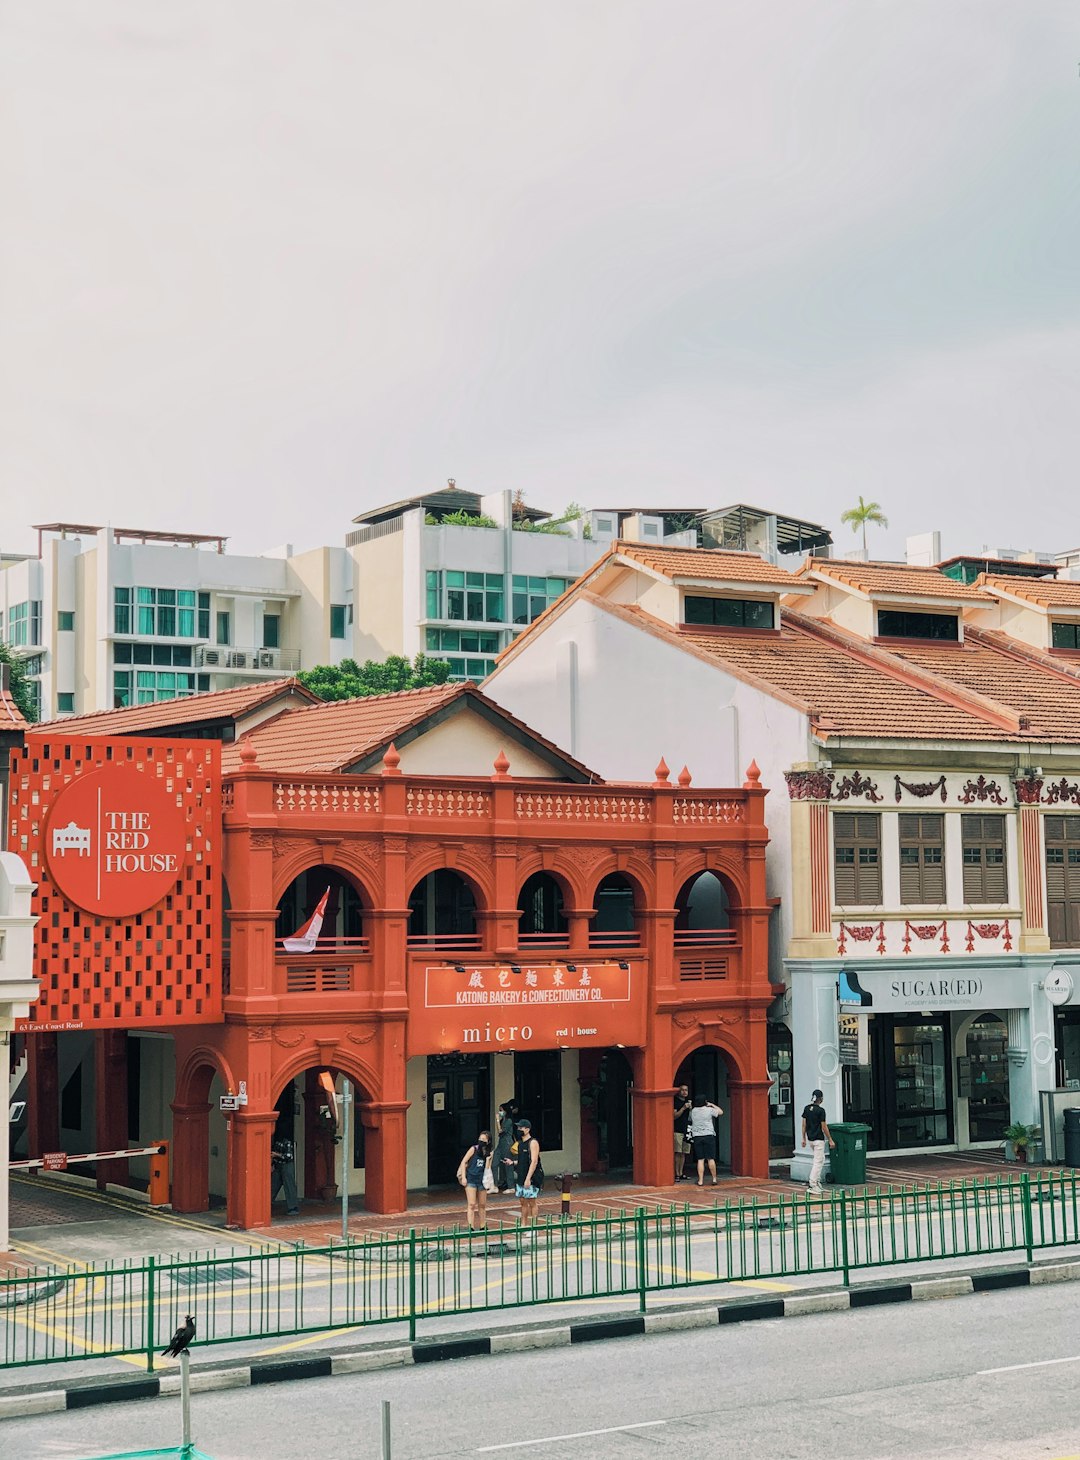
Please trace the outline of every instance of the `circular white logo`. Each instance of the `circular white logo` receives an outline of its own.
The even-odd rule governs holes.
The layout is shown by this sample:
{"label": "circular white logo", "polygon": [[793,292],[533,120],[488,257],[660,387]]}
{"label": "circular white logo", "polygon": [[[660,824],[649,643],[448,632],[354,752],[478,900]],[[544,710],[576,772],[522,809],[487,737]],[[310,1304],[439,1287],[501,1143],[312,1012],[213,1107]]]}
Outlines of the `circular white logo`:
{"label": "circular white logo", "polygon": [[1074,981],[1072,976],[1064,967],[1054,967],[1043,980],[1042,988],[1053,1005],[1064,1005],[1070,1001],[1074,990]]}

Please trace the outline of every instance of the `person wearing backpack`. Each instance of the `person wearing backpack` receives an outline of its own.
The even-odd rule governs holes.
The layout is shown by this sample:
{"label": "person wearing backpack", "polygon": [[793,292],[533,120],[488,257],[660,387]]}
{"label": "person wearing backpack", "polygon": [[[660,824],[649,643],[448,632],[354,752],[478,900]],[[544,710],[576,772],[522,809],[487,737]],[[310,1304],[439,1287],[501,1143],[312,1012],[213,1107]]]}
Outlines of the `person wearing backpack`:
{"label": "person wearing backpack", "polygon": [[532,1123],[527,1119],[521,1119],[517,1122],[519,1134],[516,1173],[516,1193],[521,1202],[521,1221],[523,1225],[534,1225],[538,1219],[538,1202],[544,1178],[543,1168],[541,1163],[539,1141],[532,1136]]}

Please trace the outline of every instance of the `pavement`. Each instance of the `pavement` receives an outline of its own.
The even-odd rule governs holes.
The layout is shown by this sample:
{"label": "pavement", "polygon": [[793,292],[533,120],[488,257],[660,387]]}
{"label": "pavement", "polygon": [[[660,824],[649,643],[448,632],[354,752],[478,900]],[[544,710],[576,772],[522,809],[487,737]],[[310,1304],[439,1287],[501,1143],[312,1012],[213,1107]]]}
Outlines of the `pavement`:
{"label": "pavement", "polygon": [[[372,1373],[353,1370],[347,1379],[318,1377],[286,1386],[263,1377],[257,1388],[209,1389],[192,1396],[193,1435],[200,1452],[217,1460],[299,1460],[314,1453],[342,1459],[379,1454],[383,1401],[389,1402],[393,1460],[461,1460],[465,1457],[559,1454],[569,1460],[734,1460],[899,1460],[1080,1460],[1080,1422],[1074,1286],[1052,1284],[1008,1292],[990,1289],[963,1301],[882,1304],[841,1312],[804,1312],[797,1322],[769,1320],[657,1331],[581,1347],[579,1342],[460,1358],[452,1363],[404,1363]],[[0,1428],[2,1452],[26,1460],[83,1460],[179,1442],[180,1406],[174,1381],[166,1397],[95,1409],[92,1416],[74,1410],[5,1420]]]}

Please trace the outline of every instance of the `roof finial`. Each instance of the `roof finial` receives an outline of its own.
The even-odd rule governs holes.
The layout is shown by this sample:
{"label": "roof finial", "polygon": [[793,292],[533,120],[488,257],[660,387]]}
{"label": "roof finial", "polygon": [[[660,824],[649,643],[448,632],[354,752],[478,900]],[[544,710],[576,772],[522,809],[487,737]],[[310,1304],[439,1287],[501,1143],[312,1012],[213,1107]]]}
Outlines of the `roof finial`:
{"label": "roof finial", "polygon": [[452,477],[447,479],[447,485],[450,490],[456,490],[456,479]]}
{"label": "roof finial", "polygon": [[684,790],[689,788],[691,784],[692,778],[687,766],[685,764],[678,775],[678,785]]}
{"label": "roof finial", "polygon": [[384,753],[382,774],[388,776],[402,775],[399,768],[401,757],[392,741]]}
{"label": "roof finial", "polygon": [[760,790],[760,770],[755,760],[752,760],[746,771],[747,779],[743,787],[744,790]]}
{"label": "roof finial", "polygon": [[494,762],[495,775],[493,779],[500,780],[507,780],[512,778],[508,775],[510,763],[504,749],[501,748]]}
{"label": "roof finial", "polygon": [[654,786],[660,786],[665,785],[669,782],[670,771],[663,756],[662,756],[654,772],[655,777]]}
{"label": "roof finial", "polygon": [[257,762],[257,751],[250,734],[242,738],[240,750],[240,759],[243,766],[247,769],[253,768]]}

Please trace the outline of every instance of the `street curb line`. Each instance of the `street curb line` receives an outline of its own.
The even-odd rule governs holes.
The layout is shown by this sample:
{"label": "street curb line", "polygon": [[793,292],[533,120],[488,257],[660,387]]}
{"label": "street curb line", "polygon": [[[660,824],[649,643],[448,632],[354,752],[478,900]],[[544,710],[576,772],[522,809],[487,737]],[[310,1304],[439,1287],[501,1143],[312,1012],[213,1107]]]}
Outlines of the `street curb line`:
{"label": "street curb line", "polygon": [[[289,1358],[269,1358],[194,1367],[190,1373],[193,1393],[375,1371],[462,1358],[530,1351],[619,1338],[870,1307],[903,1302],[953,1297],[1066,1281],[1080,1281],[1080,1260],[1035,1265],[980,1269],[974,1272],[867,1283],[854,1288],[812,1290],[763,1299],[736,1298],[673,1310],[591,1318],[488,1333],[460,1333],[359,1350],[322,1352]],[[178,1371],[157,1375],[114,1375],[104,1379],[75,1380],[66,1387],[28,1388],[0,1395],[0,1419],[28,1417],[65,1410],[177,1394],[181,1383]]]}

